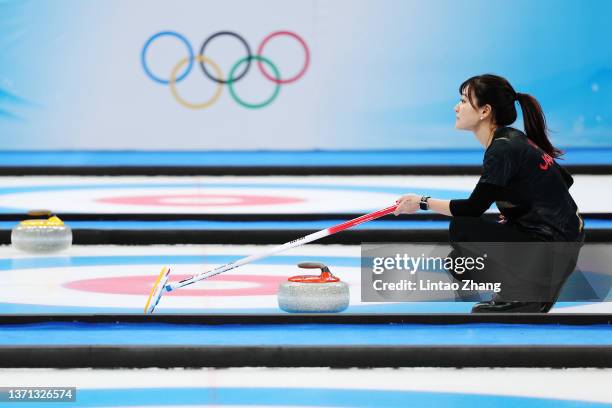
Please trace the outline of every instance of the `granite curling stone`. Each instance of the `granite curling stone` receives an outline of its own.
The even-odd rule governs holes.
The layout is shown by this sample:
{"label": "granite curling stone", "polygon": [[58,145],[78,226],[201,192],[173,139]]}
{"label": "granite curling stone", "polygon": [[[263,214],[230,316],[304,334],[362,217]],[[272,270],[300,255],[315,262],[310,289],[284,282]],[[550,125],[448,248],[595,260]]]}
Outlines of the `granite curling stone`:
{"label": "granite curling stone", "polygon": [[280,284],[278,292],[278,303],[280,308],[286,312],[295,313],[329,313],[340,312],[346,309],[349,304],[349,286],[331,273],[327,266],[322,263],[312,262],[305,262],[298,264],[298,267],[306,269],[321,269],[321,275],[309,275],[295,276]]}
{"label": "granite curling stone", "polygon": [[28,219],[21,222],[12,229],[11,238],[11,242],[14,248],[25,252],[34,253],[48,253],[55,252],[67,249],[72,245],[72,231],[59,217],[51,215],[49,211],[33,211],[27,214],[35,219]]}

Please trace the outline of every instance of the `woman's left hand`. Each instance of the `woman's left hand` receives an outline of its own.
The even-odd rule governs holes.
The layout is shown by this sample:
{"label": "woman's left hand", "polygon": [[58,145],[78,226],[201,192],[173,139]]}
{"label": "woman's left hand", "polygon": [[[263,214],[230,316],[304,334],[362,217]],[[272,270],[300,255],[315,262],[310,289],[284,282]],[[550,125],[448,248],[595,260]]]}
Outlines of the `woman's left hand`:
{"label": "woman's left hand", "polygon": [[401,198],[395,201],[398,205],[395,211],[394,210],[394,215],[407,214],[412,214],[417,212],[420,208],[419,204],[421,199],[421,195],[411,194],[407,194],[400,197]]}

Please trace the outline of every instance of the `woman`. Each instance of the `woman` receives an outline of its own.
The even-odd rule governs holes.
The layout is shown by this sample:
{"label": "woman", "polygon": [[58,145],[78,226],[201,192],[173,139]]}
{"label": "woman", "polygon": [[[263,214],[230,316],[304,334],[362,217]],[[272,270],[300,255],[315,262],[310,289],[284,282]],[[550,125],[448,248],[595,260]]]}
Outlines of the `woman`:
{"label": "woman", "polygon": [[[569,242],[574,244],[560,272],[559,265],[555,265],[557,278],[541,277],[549,282],[548,287],[537,281],[539,270],[529,271],[530,278],[521,280],[514,276],[504,276],[505,290],[489,302],[477,304],[471,312],[547,312],[555,301],[563,283],[575,266],[580,245],[584,238],[583,223],[575,203],[568,191],[573,182],[572,177],[554,161],[563,153],[551,144],[543,112],[537,100],[530,95],[516,92],[507,80],[499,76],[487,74],[469,78],[459,88],[461,99],[455,107],[457,129],[470,130],[485,149],[482,174],[469,199],[447,200],[433,198],[426,195],[408,194],[400,197],[395,215],[414,213],[420,209],[429,210],[452,217],[449,228],[450,242]],[[494,201],[501,213],[499,222],[488,221],[480,217]],[[522,109],[525,132],[509,127],[517,118],[516,102]],[[522,297],[538,301],[516,301],[518,293],[524,293]],[[456,279],[466,278],[451,272]]]}

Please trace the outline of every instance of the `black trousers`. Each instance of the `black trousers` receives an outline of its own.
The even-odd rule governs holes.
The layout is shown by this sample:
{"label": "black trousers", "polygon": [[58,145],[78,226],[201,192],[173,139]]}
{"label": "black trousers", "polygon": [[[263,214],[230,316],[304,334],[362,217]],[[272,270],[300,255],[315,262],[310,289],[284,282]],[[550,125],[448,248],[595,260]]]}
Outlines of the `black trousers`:
{"label": "black trousers", "polygon": [[[484,269],[466,271],[459,273],[452,269],[447,270],[454,278],[460,281],[468,280],[479,283],[500,284],[501,291],[493,295],[496,301],[555,302],[564,284],[576,267],[582,242],[546,242],[525,233],[511,224],[502,224],[479,217],[452,217],[449,228],[450,242],[453,249],[448,258],[485,257]],[[464,292],[460,297],[465,298]]]}

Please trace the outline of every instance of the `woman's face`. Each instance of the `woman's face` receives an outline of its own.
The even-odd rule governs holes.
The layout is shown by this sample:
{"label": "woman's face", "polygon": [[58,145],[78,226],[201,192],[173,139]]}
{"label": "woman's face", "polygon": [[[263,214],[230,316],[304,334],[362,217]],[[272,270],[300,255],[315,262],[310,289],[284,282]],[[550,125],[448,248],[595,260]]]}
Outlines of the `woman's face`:
{"label": "woman's face", "polygon": [[477,126],[481,119],[480,120],[482,113],[477,110],[473,107],[468,99],[467,95],[468,89],[464,89],[459,102],[455,105],[454,110],[456,113],[456,117],[455,128],[462,130],[474,130]]}

